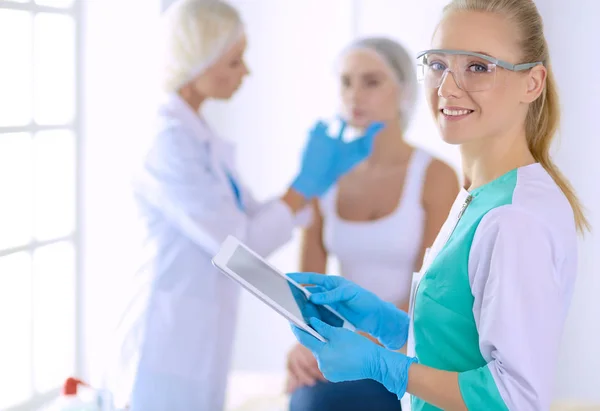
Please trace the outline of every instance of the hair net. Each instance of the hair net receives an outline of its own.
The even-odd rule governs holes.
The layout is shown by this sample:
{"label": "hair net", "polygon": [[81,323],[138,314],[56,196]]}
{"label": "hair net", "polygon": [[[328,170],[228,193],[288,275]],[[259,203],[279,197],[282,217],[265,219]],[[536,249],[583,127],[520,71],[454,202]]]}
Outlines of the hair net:
{"label": "hair net", "polygon": [[418,85],[416,71],[413,60],[411,56],[404,47],[397,42],[388,38],[380,37],[369,37],[356,40],[346,48],[344,54],[357,49],[367,49],[373,51],[382,58],[391,70],[400,86],[400,98],[398,103],[402,127],[406,130],[411,120],[416,106],[418,95]]}
{"label": "hair net", "polygon": [[163,16],[163,74],[163,88],[169,92],[174,92],[186,84],[212,64],[231,46],[238,40],[243,31],[243,25],[237,10],[227,3],[220,0],[178,0],[167,9]]}

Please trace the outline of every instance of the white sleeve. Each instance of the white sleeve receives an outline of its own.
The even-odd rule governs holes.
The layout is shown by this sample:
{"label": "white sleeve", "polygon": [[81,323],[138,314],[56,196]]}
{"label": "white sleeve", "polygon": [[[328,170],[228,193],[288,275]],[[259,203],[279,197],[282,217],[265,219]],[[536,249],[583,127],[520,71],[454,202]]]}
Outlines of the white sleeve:
{"label": "white sleeve", "polygon": [[278,200],[259,205],[251,198],[251,213],[240,210],[232,196],[231,187],[223,182],[212,167],[210,153],[206,144],[179,125],[175,124],[164,129],[158,136],[155,144],[146,157],[143,169],[136,181],[134,190],[140,201],[156,209],[185,235],[211,254],[216,254],[223,240],[229,235],[233,235],[260,254],[266,256],[291,238],[292,231],[296,224],[296,218],[287,205]]}
{"label": "white sleeve", "polygon": [[553,238],[550,228],[534,215],[510,205],[491,210],[482,220],[476,231],[469,258],[469,275],[474,301],[473,312],[479,334],[480,351],[488,364],[481,369],[468,371],[459,375],[461,391],[469,409],[536,411],[549,409],[551,401],[558,352],[569,300],[566,290],[570,288],[565,282],[573,280],[575,273],[567,273],[572,277],[563,278],[564,250],[559,239]]}
{"label": "white sleeve", "polygon": [[[242,185],[242,193],[245,209],[246,216],[253,217],[261,213],[266,208],[270,208],[274,202],[281,202],[280,199],[271,200],[264,202],[257,201],[251,192]],[[294,217],[294,225],[298,227],[305,227],[309,225],[313,218],[312,209],[313,208],[308,205],[297,212]],[[242,182],[242,179],[236,176],[236,181]]]}

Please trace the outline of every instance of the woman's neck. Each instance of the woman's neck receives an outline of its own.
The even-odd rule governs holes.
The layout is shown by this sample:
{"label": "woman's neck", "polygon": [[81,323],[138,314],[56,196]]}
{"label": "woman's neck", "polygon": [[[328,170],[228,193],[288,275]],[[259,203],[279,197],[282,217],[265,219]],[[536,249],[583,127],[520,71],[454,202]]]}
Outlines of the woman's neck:
{"label": "woman's neck", "polygon": [[185,86],[178,91],[179,96],[191,107],[194,112],[198,113],[202,105],[205,100],[205,98],[198,93],[193,90],[190,86]]}
{"label": "woman's neck", "polygon": [[502,136],[494,137],[461,145],[460,150],[461,150],[463,169],[466,181],[470,182],[468,189],[473,189],[484,185],[514,169],[535,163],[535,160],[528,147],[524,130],[522,132],[512,133]]}
{"label": "woman's neck", "polygon": [[381,167],[395,166],[405,162],[412,152],[412,147],[406,143],[403,137],[403,132],[399,123],[393,122],[388,124],[375,136],[372,153],[365,162],[370,166]]}

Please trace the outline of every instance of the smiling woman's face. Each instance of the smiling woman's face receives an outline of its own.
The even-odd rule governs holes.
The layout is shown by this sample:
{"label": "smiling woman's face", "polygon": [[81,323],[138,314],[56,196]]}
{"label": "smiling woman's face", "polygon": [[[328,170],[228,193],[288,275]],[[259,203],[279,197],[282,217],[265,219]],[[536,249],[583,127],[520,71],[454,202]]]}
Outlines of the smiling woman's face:
{"label": "smiling woman's face", "polygon": [[[529,71],[516,73],[497,67],[494,85],[489,90],[469,92],[460,89],[453,74],[448,72],[439,88],[430,88],[425,90],[428,102],[444,140],[452,144],[462,144],[477,139],[504,135],[506,131],[523,124],[527,110],[527,105],[523,103],[522,96],[527,87],[527,78]],[[514,64],[520,62],[520,53],[516,28],[503,15],[470,11],[449,13],[438,26],[432,41],[432,49],[441,49],[462,50],[483,53]],[[454,71],[452,56],[447,56],[446,66]]]}

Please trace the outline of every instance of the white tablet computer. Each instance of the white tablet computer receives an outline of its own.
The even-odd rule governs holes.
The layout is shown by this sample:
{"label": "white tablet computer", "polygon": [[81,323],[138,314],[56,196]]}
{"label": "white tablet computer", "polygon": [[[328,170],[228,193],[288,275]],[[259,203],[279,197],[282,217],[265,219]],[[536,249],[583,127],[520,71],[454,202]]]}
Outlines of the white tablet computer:
{"label": "white tablet computer", "polygon": [[308,324],[310,317],[316,317],[333,326],[344,327],[354,331],[354,327],[339,314],[329,307],[316,305],[307,300],[310,293],[307,289],[289,278],[272,266],[256,253],[251,250],[234,237],[229,235],[223,243],[220,249],[212,260],[213,264],[223,273],[241,285],[280,314],[300,328],[322,341],[327,341]]}

